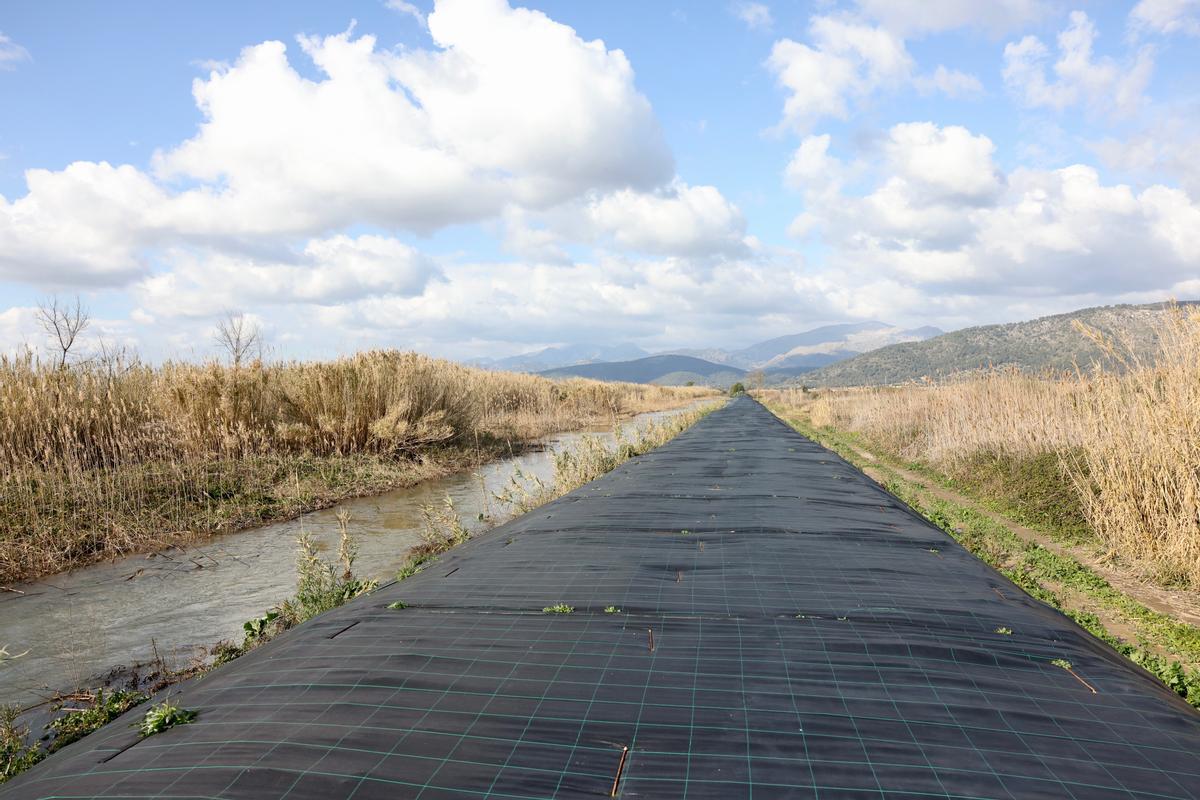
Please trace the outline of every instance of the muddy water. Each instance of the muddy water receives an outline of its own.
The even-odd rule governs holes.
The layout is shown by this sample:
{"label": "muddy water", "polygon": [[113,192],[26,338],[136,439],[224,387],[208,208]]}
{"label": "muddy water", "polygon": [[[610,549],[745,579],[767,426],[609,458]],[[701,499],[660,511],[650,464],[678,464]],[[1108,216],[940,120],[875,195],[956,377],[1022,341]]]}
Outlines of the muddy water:
{"label": "muddy water", "polygon": [[[0,642],[13,654],[29,651],[23,657],[0,666],[0,704],[31,704],[58,690],[86,686],[96,676],[115,666],[150,660],[156,652],[169,663],[184,664],[203,647],[224,639],[241,639],[243,621],[259,615],[294,592],[297,535],[307,531],[331,553],[336,552],[338,508],[351,513],[350,527],[360,548],[356,573],[383,580],[393,576],[410,548],[421,540],[423,504],[440,504],[448,494],[465,523],[479,527],[479,514],[501,520],[513,514],[492,496],[509,482],[516,470],[549,482],[553,471],[552,451],[572,446],[585,433],[568,433],[545,438],[537,450],[482,466],[477,470],[381,495],[357,499],[289,521],[216,537],[196,546],[120,559],[15,587],[20,593],[0,593]],[[639,415],[623,425],[627,430],[674,412]],[[612,441],[612,432],[592,432]]]}

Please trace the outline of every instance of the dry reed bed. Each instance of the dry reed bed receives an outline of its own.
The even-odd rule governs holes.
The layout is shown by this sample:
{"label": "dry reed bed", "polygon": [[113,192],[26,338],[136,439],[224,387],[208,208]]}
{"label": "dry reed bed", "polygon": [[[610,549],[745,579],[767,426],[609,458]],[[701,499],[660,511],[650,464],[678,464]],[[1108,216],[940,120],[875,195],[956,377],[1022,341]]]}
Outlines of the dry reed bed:
{"label": "dry reed bed", "polygon": [[775,399],[806,412],[813,425],[855,432],[886,453],[925,465],[970,484],[979,478],[971,473],[983,462],[1018,466],[1049,458],[1056,468],[1043,478],[1071,495],[1091,531],[1110,554],[1142,564],[1158,581],[1200,586],[1200,309],[1176,310],[1161,324],[1160,351],[1152,362],[1138,360],[1118,341],[1104,341],[1110,362],[1071,374],[1039,377],[1014,372],[997,372],[946,383],[812,392],[788,390]]}
{"label": "dry reed bed", "polygon": [[375,351],[327,362],[255,363],[241,366],[171,363],[158,367],[137,363],[90,363],[59,369],[30,357],[0,359],[0,584],[53,572],[101,558],[290,515],[353,495],[379,491],[442,473],[548,433],[614,421],[629,414],[680,406],[710,392],[700,388],[666,388],[575,379],[556,382],[536,376],[480,370],[411,353]]}

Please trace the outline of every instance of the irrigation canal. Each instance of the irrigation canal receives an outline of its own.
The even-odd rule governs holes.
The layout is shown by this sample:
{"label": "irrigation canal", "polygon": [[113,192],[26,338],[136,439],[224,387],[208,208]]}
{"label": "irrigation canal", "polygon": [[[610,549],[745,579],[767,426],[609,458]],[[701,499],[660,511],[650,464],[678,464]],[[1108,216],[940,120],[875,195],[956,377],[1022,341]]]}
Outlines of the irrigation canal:
{"label": "irrigation canal", "polygon": [[131,725],[144,707],[55,755],[0,790],[4,798],[75,797],[416,798],[808,798],[1200,798],[1200,716],[1165,688],[1059,614],[1025,595],[836,456],[799,436],[751,399],[741,397],[666,445],[561,499],[475,539],[417,575],[328,613],[173,693],[173,701],[200,713],[196,721],[140,741]]}
{"label": "irrigation canal", "polygon": [[[382,580],[394,576],[413,546],[420,543],[424,524],[421,507],[440,504],[449,496],[467,527],[477,527],[476,517],[507,519],[514,510],[492,496],[509,485],[517,469],[529,480],[553,480],[554,451],[569,450],[585,435],[615,441],[611,428],[551,435],[517,455],[487,463],[474,470],[371,496],[357,498],[289,520],[207,538],[200,543],[108,561],[11,587],[17,591],[0,592],[0,643],[24,657],[5,663],[0,675],[0,704],[32,705],[63,691],[97,686],[108,671],[132,664],[149,662],[157,655],[176,668],[189,665],[204,648],[224,639],[241,640],[243,621],[257,617],[295,591],[296,539],[304,531],[329,553],[337,552],[339,511],[350,513],[349,527],[359,549],[356,574]],[[631,432],[679,412],[667,411],[638,415],[621,425]]]}

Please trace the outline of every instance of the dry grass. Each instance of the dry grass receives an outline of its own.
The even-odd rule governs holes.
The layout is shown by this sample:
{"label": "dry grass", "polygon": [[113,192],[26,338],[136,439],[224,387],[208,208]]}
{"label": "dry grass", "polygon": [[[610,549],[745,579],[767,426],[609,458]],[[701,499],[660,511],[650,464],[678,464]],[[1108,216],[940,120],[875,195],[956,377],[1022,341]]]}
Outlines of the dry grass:
{"label": "dry grass", "polygon": [[1101,340],[1109,356],[1109,363],[1066,375],[1036,377],[1013,372],[1000,372],[949,383],[835,391],[770,393],[773,401],[803,411],[813,425],[854,432],[879,449],[901,459],[921,463],[975,487],[999,480],[1002,487],[1051,516],[1073,504],[1099,543],[1113,555],[1144,565],[1161,582],[1200,585],[1200,309],[1177,309],[1162,322],[1160,351],[1153,361],[1139,361],[1119,342]]}
{"label": "dry grass", "polygon": [[170,364],[158,368],[138,363],[93,363],[59,368],[30,358],[0,358],[0,583],[58,571],[87,561],[299,513],[356,494],[365,494],[445,472],[551,432],[610,422],[628,414],[681,406],[709,392],[702,389],[603,383],[579,379],[553,381],[535,376],[484,371],[411,353],[378,350],[326,363]]}

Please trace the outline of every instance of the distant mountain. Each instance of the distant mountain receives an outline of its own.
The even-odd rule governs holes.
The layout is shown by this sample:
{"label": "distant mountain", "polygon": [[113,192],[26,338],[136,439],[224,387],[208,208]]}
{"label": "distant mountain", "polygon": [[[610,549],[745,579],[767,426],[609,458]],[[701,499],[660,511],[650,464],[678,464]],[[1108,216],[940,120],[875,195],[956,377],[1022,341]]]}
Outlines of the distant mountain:
{"label": "distant mountain", "polygon": [[1155,326],[1168,306],[1161,304],[1123,305],[1090,308],[1022,322],[967,328],[925,340],[890,345],[810,371],[794,381],[813,386],[844,386],[901,383],[929,377],[934,379],[990,367],[1015,367],[1026,371],[1071,370],[1077,365],[1085,368],[1104,357],[1095,344],[1075,328],[1074,322],[1078,320],[1111,336],[1125,336],[1135,352],[1145,355],[1153,354],[1157,341]]}
{"label": "distant mountain", "polygon": [[923,340],[941,334],[942,330],[928,326],[914,329],[904,329],[877,321],[830,325],[795,334],[772,338],[737,350],[725,350],[716,348],[679,350],[672,354],[686,355],[745,369],[761,368],[769,371],[797,373],[823,366],[881,347],[899,342]]}
{"label": "distant mountain", "polygon": [[629,343],[615,344],[580,344],[546,348],[537,351],[499,359],[477,359],[474,364],[491,369],[511,371],[535,372],[579,364],[637,359],[649,355],[646,351],[636,345]]}
{"label": "distant mountain", "polygon": [[539,374],[557,378],[575,376],[608,381],[622,381],[663,385],[684,385],[690,381],[698,385],[725,387],[739,380],[745,375],[745,371],[738,368],[684,355],[656,355],[627,361],[573,365],[544,371]]}

